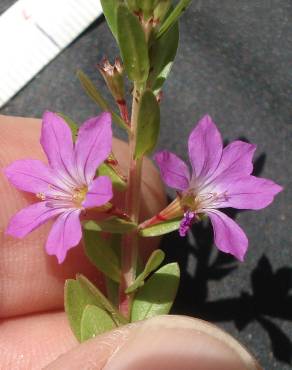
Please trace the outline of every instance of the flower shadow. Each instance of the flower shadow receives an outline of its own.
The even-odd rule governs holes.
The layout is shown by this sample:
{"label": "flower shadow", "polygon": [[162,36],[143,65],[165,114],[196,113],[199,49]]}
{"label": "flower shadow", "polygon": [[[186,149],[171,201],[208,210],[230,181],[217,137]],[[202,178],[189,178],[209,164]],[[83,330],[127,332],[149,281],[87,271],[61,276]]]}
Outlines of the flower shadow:
{"label": "flower shadow", "polygon": [[[292,341],[273,320],[278,319],[292,321],[292,267],[283,267],[273,271],[272,266],[268,258],[264,254],[259,260],[257,265],[251,273],[250,277],[251,293],[244,291],[227,298],[223,297],[216,300],[210,300],[208,292],[208,285],[210,281],[220,281],[237,269],[238,263],[232,256],[218,252],[213,245],[213,231],[209,222],[202,222],[193,225],[192,232],[185,238],[180,238],[178,232],[166,235],[163,239],[161,248],[166,252],[168,262],[178,261],[181,269],[181,282],[176,301],[173,308],[174,313],[199,317],[206,320],[216,322],[232,322],[240,332],[249,324],[255,321],[266,331],[269,336],[274,357],[278,360],[287,363],[292,363]],[[254,174],[259,175],[262,171],[266,158],[266,154],[261,154],[255,162]],[[225,209],[228,216],[234,219],[240,211],[232,209]],[[175,244],[174,248],[168,247]]]}
{"label": "flower shadow", "polygon": [[[180,239],[178,235],[172,234],[163,239],[162,246],[167,255],[167,262],[178,261],[181,268],[181,282],[176,301],[172,311],[177,314],[185,314],[198,317],[213,322],[233,322],[239,331],[243,330],[248,324],[254,321],[259,323],[269,336],[274,357],[279,360],[288,363],[292,362],[292,343],[289,337],[270,319],[279,319],[292,321],[292,296],[290,292],[292,288],[292,268],[284,267],[274,271],[267,257],[263,255],[250,276],[252,293],[243,291],[238,295],[213,301],[208,299],[208,282],[212,280],[220,281],[238,267],[233,257],[217,252],[213,246],[212,230],[210,225],[196,224],[193,228],[193,235],[188,239]],[[171,243],[175,248],[167,248]]]}

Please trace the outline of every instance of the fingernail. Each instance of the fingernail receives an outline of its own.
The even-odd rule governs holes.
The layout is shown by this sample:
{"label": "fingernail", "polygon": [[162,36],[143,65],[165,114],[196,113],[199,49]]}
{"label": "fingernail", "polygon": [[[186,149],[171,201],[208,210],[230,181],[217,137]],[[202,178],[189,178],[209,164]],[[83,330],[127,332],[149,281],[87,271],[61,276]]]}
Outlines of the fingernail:
{"label": "fingernail", "polygon": [[124,344],[111,356],[103,370],[193,370],[207,370],[211,369],[222,370],[259,370],[260,368],[252,356],[234,339],[226,333],[214,326],[203,321],[181,316],[158,316],[142,323],[132,330]]}

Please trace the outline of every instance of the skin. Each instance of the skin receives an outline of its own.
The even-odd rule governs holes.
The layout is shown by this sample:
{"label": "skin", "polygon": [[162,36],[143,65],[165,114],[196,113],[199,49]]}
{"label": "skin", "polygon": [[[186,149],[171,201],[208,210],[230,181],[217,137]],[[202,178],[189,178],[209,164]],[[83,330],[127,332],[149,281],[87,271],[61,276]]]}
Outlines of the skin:
{"label": "skin", "polygon": [[[0,228],[1,232],[0,275],[0,369],[31,370],[44,368],[49,370],[80,369],[95,370],[168,369],[196,369],[200,370],[215,369],[260,369],[254,360],[242,346],[228,335],[211,324],[187,317],[173,316],[163,316],[143,322],[132,324],[90,340],[82,344],[78,344],[69,327],[63,309],[63,288],[65,279],[73,277],[79,271],[100,286],[100,276],[85,258],[80,245],[69,252],[65,262],[60,266],[54,257],[46,255],[43,247],[50,227],[50,222],[36,230],[22,240],[18,240],[4,234],[8,221],[12,215],[22,208],[36,201],[36,196],[19,192],[10,185],[1,171],[0,176]],[[40,120],[35,119],[0,116],[1,133],[0,140],[0,163],[1,169],[15,160],[29,158],[47,161],[39,143],[40,131]],[[142,219],[149,217],[162,209],[165,204],[165,195],[158,173],[149,160],[144,165]],[[125,171],[127,161],[127,147],[125,143],[114,139],[114,153]],[[142,246],[145,257],[157,244],[157,240],[145,239]],[[121,195],[116,200],[122,205]]]}

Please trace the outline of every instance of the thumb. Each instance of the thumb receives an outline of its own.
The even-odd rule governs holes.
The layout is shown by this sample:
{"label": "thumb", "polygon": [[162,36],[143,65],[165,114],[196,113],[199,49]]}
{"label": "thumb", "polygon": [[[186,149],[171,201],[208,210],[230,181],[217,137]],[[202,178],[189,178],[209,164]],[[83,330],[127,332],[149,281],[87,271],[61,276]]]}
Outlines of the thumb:
{"label": "thumb", "polygon": [[181,316],[159,316],[148,320],[128,325],[90,340],[74,348],[49,365],[45,370],[63,370],[67,369],[74,370],[80,369],[95,370],[178,370],[207,370],[211,369],[222,370],[260,370],[260,367],[242,345],[222,330],[204,321]]}

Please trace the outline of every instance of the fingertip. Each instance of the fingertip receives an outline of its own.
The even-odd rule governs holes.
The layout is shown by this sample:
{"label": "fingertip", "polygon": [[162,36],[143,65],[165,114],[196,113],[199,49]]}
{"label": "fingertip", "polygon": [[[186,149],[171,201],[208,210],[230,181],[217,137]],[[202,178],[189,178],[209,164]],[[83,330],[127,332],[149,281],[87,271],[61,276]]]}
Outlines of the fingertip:
{"label": "fingertip", "polygon": [[166,370],[207,370],[211,369],[222,370],[260,370],[259,366],[255,360],[241,344],[217,327],[203,321],[181,316],[159,316],[146,321],[134,323],[90,340],[76,347],[48,366],[46,370],[57,370],[67,368],[73,370],[83,368],[90,370]]}

